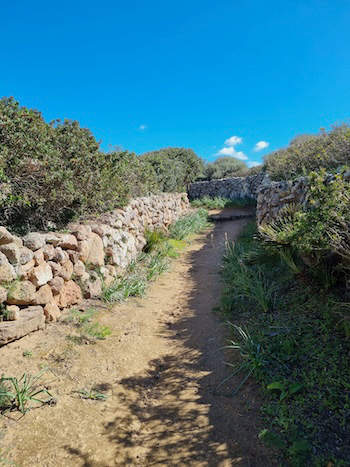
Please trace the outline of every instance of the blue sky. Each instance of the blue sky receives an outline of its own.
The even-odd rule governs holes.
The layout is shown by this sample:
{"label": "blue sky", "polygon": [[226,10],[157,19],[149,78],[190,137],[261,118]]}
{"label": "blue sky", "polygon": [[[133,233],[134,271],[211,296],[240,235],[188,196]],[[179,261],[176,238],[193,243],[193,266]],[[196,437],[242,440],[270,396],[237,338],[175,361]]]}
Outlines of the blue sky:
{"label": "blue sky", "polygon": [[[89,127],[105,149],[116,145],[139,153],[167,146],[189,146],[207,160],[214,160],[219,152],[248,158],[249,165],[259,161],[264,154],[285,145],[297,134],[315,132],[334,123],[349,120],[350,110],[350,0],[264,0],[245,0],[109,1],[24,1],[2,2],[0,37],[1,49],[0,74],[0,95],[17,97],[23,105],[41,110],[46,119],[67,118],[79,120],[82,126]],[[257,142],[267,142],[270,146],[254,151]]]}

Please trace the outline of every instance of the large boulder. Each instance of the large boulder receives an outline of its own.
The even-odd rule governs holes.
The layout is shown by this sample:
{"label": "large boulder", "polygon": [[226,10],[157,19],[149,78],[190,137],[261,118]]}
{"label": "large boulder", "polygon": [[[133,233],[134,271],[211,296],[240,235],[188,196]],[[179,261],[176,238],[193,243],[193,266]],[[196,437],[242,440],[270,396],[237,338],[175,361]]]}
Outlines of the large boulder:
{"label": "large boulder", "polygon": [[52,270],[49,264],[45,262],[36,267],[30,272],[29,277],[29,278],[33,283],[37,287],[44,285],[48,282],[53,278],[53,275]]}
{"label": "large boulder", "polygon": [[20,305],[28,305],[32,303],[35,296],[36,289],[33,283],[29,281],[15,281],[10,287],[8,291],[7,303],[11,304]]}
{"label": "large boulder", "polygon": [[44,247],[45,243],[46,243],[45,236],[45,235],[38,233],[34,232],[28,234],[23,238],[24,244],[25,246],[33,251],[39,250],[40,248]]}
{"label": "large boulder", "polygon": [[0,252],[0,282],[9,282],[15,279],[16,277],[16,272],[14,268],[8,261],[6,257],[3,253]]}
{"label": "large boulder", "polygon": [[61,308],[65,308],[71,305],[77,304],[82,301],[82,293],[80,287],[74,282],[72,280],[65,282],[65,283],[56,299],[56,304]]}
{"label": "large boulder", "polygon": [[80,253],[80,259],[85,263],[91,264],[96,266],[100,266],[104,265],[104,248],[102,240],[96,233],[93,232],[88,235],[87,240],[84,240],[78,243],[78,250]]}
{"label": "large boulder", "polygon": [[53,294],[51,288],[49,284],[45,284],[39,288],[35,294],[34,298],[32,302],[33,304],[38,305],[45,305],[53,302]]}
{"label": "large boulder", "polygon": [[42,329],[45,327],[45,318],[43,308],[40,306],[31,306],[20,311],[19,311],[17,320],[10,321],[0,322],[0,345],[3,345],[20,338],[34,331]]}
{"label": "large boulder", "polygon": [[13,236],[10,232],[8,232],[6,228],[1,226],[0,227],[0,245],[5,245],[3,244],[11,243],[14,241]]}

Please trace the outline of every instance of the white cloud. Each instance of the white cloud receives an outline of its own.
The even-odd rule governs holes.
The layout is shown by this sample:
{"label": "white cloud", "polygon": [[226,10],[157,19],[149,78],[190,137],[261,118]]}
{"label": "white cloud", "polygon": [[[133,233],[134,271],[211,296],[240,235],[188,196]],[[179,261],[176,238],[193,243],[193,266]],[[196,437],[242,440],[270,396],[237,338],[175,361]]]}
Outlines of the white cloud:
{"label": "white cloud", "polygon": [[231,156],[241,160],[246,160],[249,158],[241,151],[237,151],[233,148],[235,147],[229,146],[231,147],[225,147],[218,151],[217,155],[222,156]]}
{"label": "white cloud", "polygon": [[269,146],[269,142],[263,141],[259,141],[259,143],[258,141],[254,147],[254,151],[257,152],[266,148]]}
{"label": "white cloud", "polygon": [[139,127],[139,130],[142,131],[146,130],[147,129],[147,125],[143,124],[142,123]]}
{"label": "white cloud", "polygon": [[250,168],[261,165],[261,163],[256,161],[248,161],[247,164],[249,168]]}
{"label": "white cloud", "polygon": [[238,144],[241,144],[243,140],[241,137],[235,136],[233,136],[227,139],[226,139],[224,144],[227,146],[233,147]]}

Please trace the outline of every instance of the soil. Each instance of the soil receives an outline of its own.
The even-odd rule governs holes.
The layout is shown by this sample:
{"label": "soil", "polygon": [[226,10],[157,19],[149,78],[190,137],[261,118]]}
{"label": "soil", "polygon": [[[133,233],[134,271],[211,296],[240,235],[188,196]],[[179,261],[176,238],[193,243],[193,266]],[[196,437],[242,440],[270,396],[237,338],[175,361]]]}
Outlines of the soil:
{"label": "soil", "polygon": [[[234,239],[247,220],[241,219],[217,223],[212,229],[196,237],[178,259],[173,261],[171,269],[150,286],[146,297],[99,311],[99,322],[112,328],[112,334],[106,340],[79,345],[66,338],[74,330],[69,324],[57,323],[0,349],[0,374],[20,376],[25,372],[35,374],[42,368],[48,368],[42,379],[56,399],[56,404],[33,409],[23,416],[14,411],[0,418],[1,446],[8,457],[18,466],[83,466],[87,467],[132,466],[273,466],[277,464],[272,454],[259,442],[257,435],[263,426],[258,412],[262,402],[260,391],[253,380],[249,380],[236,396],[230,396],[242,377],[234,378],[217,390],[217,386],[229,375],[230,369],[222,362],[233,357],[224,353],[226,329],[221,319],[212,310],[218,303],[220,292],[219,272],[225,238]],[[94,387],[109,397],[103,401],[82,400],[77,391]],[[22,352],[31,352],[31,356],[24,357]],[[100,301],[93,305],[104,307]]]}

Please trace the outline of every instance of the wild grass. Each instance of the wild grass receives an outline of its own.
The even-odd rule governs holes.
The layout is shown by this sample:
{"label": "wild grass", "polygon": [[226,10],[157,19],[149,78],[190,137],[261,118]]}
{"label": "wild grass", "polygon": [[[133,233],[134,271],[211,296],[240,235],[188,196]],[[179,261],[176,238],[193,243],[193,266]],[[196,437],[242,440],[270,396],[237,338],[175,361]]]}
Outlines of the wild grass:
{"label": "wild grass", "polygon": [[350,415],[350,369],[348,363],[350,342],[347,337],[346,326],[349,306],[335,288],[328,289],[320,288],[317,281],[311,276],[305,276],[305,272],[291,251],[285,254],[269,245],[264,245],[256,234],[255,226],[251,223],[234,245],[228,245],[222,268],[223,292],[221,300],[221,309],[232,324],[232,337],[227,347],[241,356],[239,364],[233,365],[232,372],[242,375],[239,383],[231,388],[234,393],[250,377],[254,377],[264,391],[266,401],[261,409],[266,428],[260,433],[261,440],[278,449],[281,465],[303,466],[346,465],[350,456],[350,446],[347,429]]}
{"label": "wild grass", "polygon": [[145,232],[147,242],[144,250],[128,267],[125,274],[117,277],[112,284],[103,289],[102,297],[105,302],[109,303],[122,302],[131,297],[141,297],[145,295],[149,282],[153,281],[160,275],[169,269],[170,265],[170,258],[176,258],[179,254],[186,246],[186,240],[191,234],[200,232],[209,225],[207,218],[207,212],[200,208],[198,211],[182,217],[170,227],[168,235],[158,230]]}
{"label": "wild grass", "polygon": [[201,198],[191,201],[192,207],[200,208],[200,207],[208,209],[221,209],[229,207],[236,208],[240,208],[254,206],[256,205],[256,201],[250,198],[237,198],[232,200],[227,198],[217,197],[210,198],[209,196],[205,196]]}
{"label": "wild grass", "polygon": [[208,212],[204,209],[200,208],[195,212],[184,216],[170,226],[169,232],[170,234],[170,238],[178,240],[182,240],[205,229],[205,228],[209,226],[208,219]]}
{"label": "wild grass", "polygon": [[72,324],[76,327],[79,333],[78,339],[71,336],[73,340],[79,343],[85,338],[89,340],[103,340],[111,334],[111,329],[107,326],[101,325],[97,320],[97,310],[93,308],[89,308],[89,309],[82,311],[75,309],[69,310],[69,314],[65,317],[64,321]]}
{"label": "wild grass", "polygon": [[[0,376],[0,411],[3,412],[16,409],[20,411],[22,414],[26,414],[36,403],[44,404],[51,400],[52,396],[46,388],[39,386],[39,382],[44,372],[43,370],[34,376],[24,373],[21,378]],[[38,397],[46,394],[50,398],[45,400]]]}

